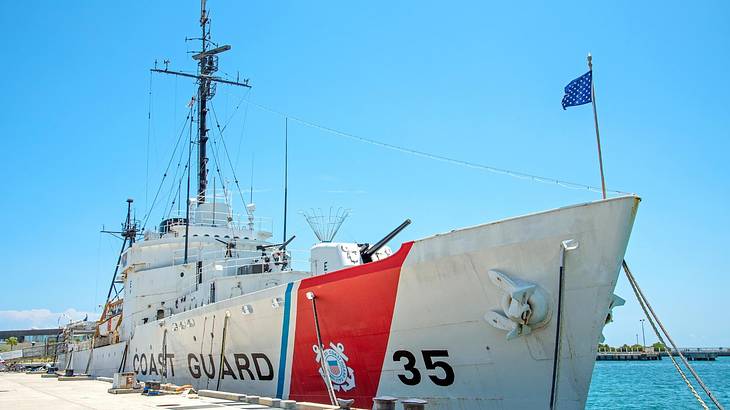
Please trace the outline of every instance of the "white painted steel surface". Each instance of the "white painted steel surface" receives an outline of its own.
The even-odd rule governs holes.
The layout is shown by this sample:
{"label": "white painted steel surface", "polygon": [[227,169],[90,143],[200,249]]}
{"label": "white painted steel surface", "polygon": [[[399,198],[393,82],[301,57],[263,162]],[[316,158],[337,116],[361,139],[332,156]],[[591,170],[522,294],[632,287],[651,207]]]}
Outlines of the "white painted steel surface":
{"label": "white painted steel surface", "polygon": [[[579,243],[579,247],[566,253],[559,374],[556,392],[558,409],[584,407],[597,347],[640,199],[630,196],[568,207],[459,230],[415,241],[401,269],[388,343],[379,378],[378,395],[426,398],[430,408],[447,409],[480,408],[548,408],[551,389],[561,243],[571,239]],[[287,288],[286,282],[254,292],[204,305],[145,324],[135,324],[131,329],[125,371],[137,371],[139,379],[155,379],[202,388],[276,396],[279,375],[284,376],[282,398],[288,398],[292,361],[297,326],[296,316],[298,300],[299,279],[293,282],[288,328],[287,350],[281,355],[282,332],[285,316],[282,302]],[[550,311],[544,325],[508,341],[507,332],[492,326],[483,318],[487,312],[501,308],[505,294],[488,278],[490,269],[540,287],[547,296]],[[412,386],[402,383],[403,362],[392,358],[398,350],[419,351],[448,350],[448,362],[455,372],[452,384],[443,387],[432,381],[446,378],[444,368],[427,366],[419,356],[414,368],[421,374],[421,383]],[[124,347],[122,343],[95,350],[91,374],[111,376],[118,368]],[[235,374],[241,373],[234,363],[245,356],[249,363],[243,378],[224,377],[218,386],[223,325],[226,312],[230,313],[224,357]],[[89,351],[74,352],[73,364],[78,373],[85,367]],[[260,358],[255,369],[253,354],[265,355],[266,361]],[[163,339],[166,351],[175,357],[163,359]],[[284,373],[279,372],[280,358],[285,358]],[[169,373],[163,377],[163,366],[169,366]],[[349,346],[348,355],[359,354]]]}

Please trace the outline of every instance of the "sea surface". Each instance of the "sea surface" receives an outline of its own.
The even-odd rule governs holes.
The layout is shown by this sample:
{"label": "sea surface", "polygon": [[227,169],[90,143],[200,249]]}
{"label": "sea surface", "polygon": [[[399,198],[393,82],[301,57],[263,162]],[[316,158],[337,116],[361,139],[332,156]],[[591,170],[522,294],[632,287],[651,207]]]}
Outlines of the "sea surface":
{"label": "sea surface", "polygon": [[[701,407],[677,372],[670,359],[665,357],[658,361],[596,361],[587,402],[586,409],[700,409]],[[730,408],[730,357],[718,357],[716,361],[701,362],[690,362],[696,371],[724,408]],[[711,409],[715,407],[692,378],[691,374],[685,370],[685,374],[692,380],[695,388]]]}

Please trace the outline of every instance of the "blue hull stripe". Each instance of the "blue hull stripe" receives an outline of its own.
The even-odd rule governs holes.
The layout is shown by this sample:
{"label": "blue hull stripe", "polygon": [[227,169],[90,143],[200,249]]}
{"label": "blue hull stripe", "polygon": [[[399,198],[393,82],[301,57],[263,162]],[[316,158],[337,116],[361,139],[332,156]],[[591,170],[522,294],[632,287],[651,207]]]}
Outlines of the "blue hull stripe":
{"label": "blue hull stripe", "polygon": [[285,293],[283,325],[282,326],[281,348],[277,381],[277,388],[276,397],[282,399],[284,387],[286,368],[286,361],[288,348],[291,302],[291,292],[294,284],[291,282],[287,284]]}

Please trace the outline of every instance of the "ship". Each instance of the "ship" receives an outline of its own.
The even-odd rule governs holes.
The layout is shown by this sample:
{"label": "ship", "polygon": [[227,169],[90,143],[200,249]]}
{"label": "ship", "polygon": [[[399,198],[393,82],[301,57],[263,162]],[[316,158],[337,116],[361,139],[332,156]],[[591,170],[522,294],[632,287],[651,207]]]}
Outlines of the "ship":
{"label": "ship", "polygon": [[398,233],[409,225],[409,219],[373,244],[338,242],[335,235],[347,212],[312,214],[310,220],[319,240],[309,251],[309,270],[295,270],[288,245],[293,237],[278,243],[254,215],[255,206],[247,204],[241,217],[235,214],[229,192],[220,193],[208,186],[208,104],[215,94],[215,86],[250,87],[249,82],[217,77],[219,55],[232,47],[211,41],[210,21],[204,0],[201,4],[201,50],[193,55],[198,67],[195,74],[155,67],[155,73],[188,77],[195,81],[197,93],[190,105],[190,131],[195,128],[197,152],[197,193],[190,194],[191,167],[187,167],[188,193],[184,212],[162,219],[155,229],[142,230],[133,213],[133,200],[127,200],[126,217],[118,233],[123,241],[100,320],[69,324],[63,331],[65,343],[56,351],[57,368],[107,378],[118,372],[134,372],[137,379],[292,400],[337,405],[342,399],[354,400],[353,407],[371,408],[375,397],[421,398],[433,409],[580,409],[585,406],[599,342],[615,307],[623,302],[614,291],[640,200],[634,195],[614,197],[462,228],[389,247]]}

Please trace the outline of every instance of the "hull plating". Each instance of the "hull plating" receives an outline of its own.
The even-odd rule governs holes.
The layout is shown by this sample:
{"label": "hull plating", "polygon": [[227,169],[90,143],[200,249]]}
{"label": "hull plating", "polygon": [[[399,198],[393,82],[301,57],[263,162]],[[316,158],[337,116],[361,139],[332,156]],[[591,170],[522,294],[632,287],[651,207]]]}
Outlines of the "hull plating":
{"label": "hull plating", "polygon": [[[404,244],[399,251],[387,259],[221,301],[135,328],[123,366],[143,379],[158,379],[205,388],[328,403],[325,368],[337,397],[356,399],[355,406],[369,408],[375,395],[429,399],[429,407],[447,409],[486,408],[548,408],[551,393],[555,393],[558,408],[584,408],[598,344],[639,201],[636,197],[624,197],[545,212],[455,231]],[[506,295],[488,276],[491,269],[542,289],[549,311],[545,323],[508,341],[507,332],[489,324],[484,315],[501,307]],[[556,317],[562,242],[571,239],[579,243],[579,248],[566,253],[561,332],[556,389],[551,392],[557,324]],[[91,372],[97,375],[113,373],[121,362],[122,344],[107,347],[119,361],[91,360]],[[323,350],[317,347],[312,301],[306,298],[307,291],[315,293]],[[83,363],[82,352],[75,353]]]}

